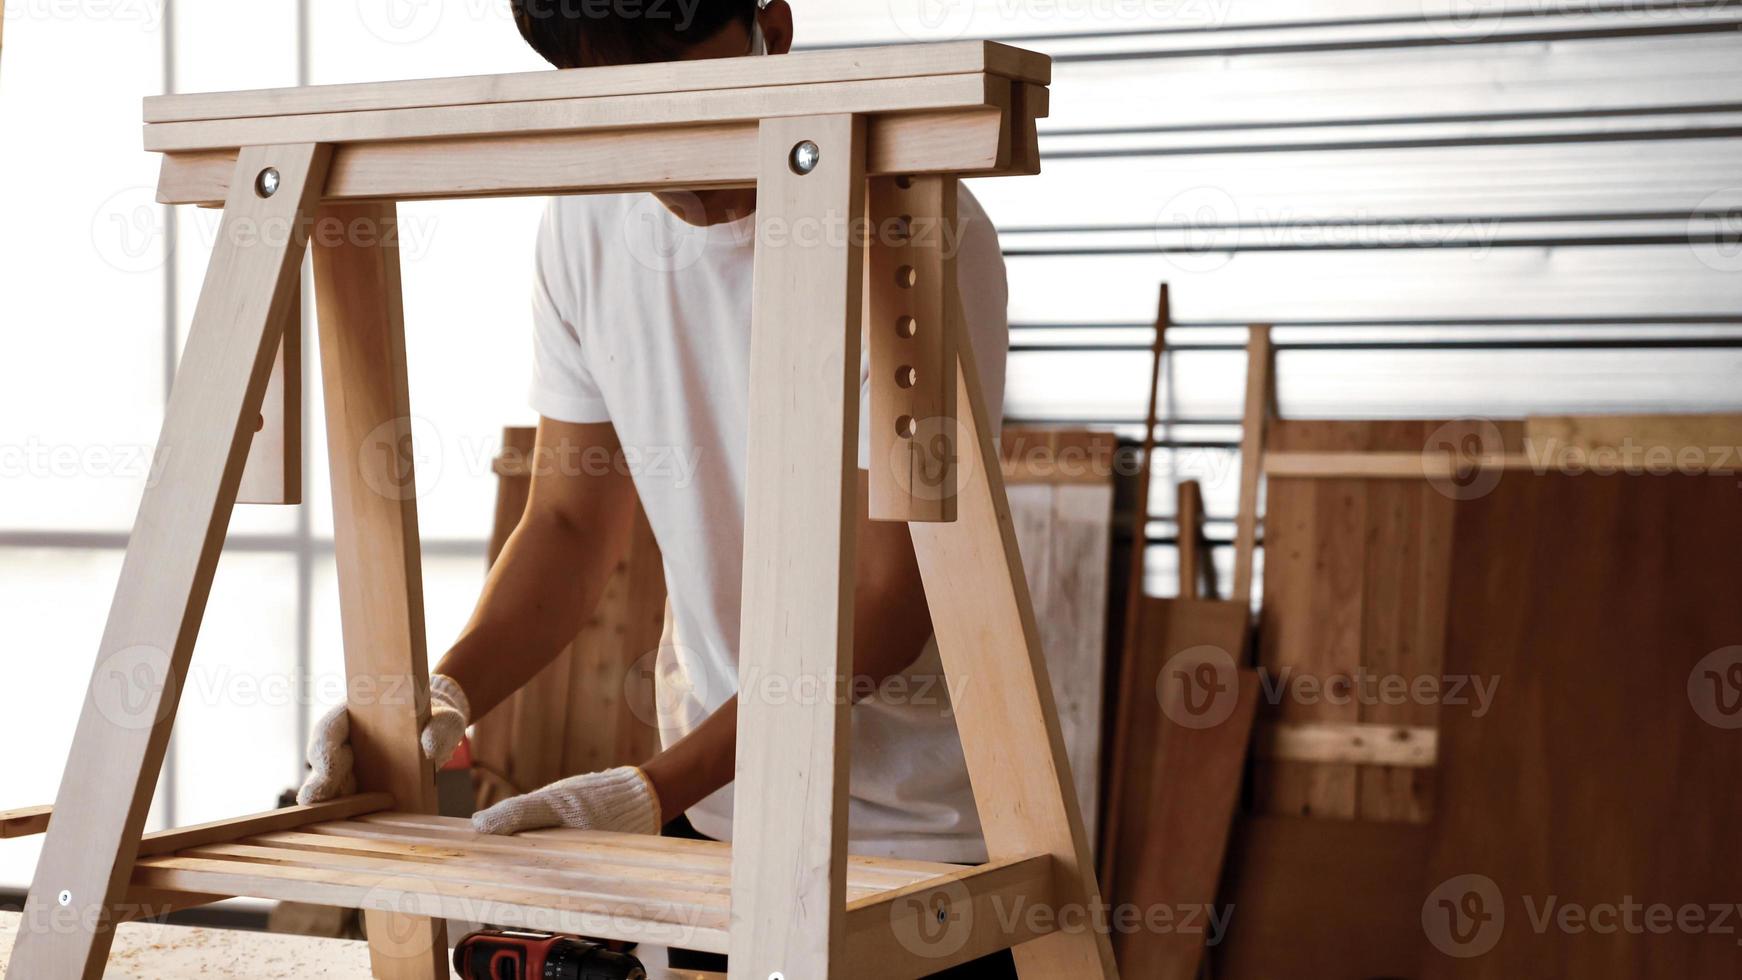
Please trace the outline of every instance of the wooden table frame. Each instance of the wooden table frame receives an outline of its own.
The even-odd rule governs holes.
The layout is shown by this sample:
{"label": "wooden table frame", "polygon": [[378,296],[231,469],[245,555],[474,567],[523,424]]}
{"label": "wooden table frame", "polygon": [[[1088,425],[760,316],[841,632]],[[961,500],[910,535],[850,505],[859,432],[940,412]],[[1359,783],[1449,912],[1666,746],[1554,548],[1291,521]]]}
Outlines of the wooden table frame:
{"label": "wooden table frame", "polygon": [[[954,290],[954,260],[921,232],[953,217],[958,176],[1036,173],[1034,118],[1045,114],[1048,59],[1012,47],[978,42],[483,77],[147,99],[145,146],[165,153],[158,199],[225,207],[153,464],[162,477],[145,490],[8,975],[33,980],[100,976],[116,919],[237,894],[365,908],[376,977],[446,977],[442,915],[730,950],[732,978],[916,977],[1010,946],[1025,977],[1116,977],[1104,920],[983,403]],[[815,684],[816,697],[741,696],[734,847],[564,829],[488,838],[433,813],[433,777],[417,739],[430,710],[410,438],[395,200],[750,185],[758,187],[741,672]],[[281,464],[296,452],[294,327],[303,254],[312,253],[358,796],[141,837],[232,507],[246,482],[250,500],[298,501],[302,475]],[[863,342],[872,361],[872,516],[909,521],[946,670],[967,694],[954,707],[991,860],[976,868],[847,857],[846,818],[858,365]],[[780,245],[770,232],[837,218],[853,233]]]}

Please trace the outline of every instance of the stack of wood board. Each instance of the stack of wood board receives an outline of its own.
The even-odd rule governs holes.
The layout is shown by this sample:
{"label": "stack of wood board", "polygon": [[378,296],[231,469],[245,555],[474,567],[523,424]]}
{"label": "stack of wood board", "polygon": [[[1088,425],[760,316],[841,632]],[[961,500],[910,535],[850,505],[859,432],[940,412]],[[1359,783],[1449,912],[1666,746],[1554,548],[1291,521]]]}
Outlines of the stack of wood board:
{"label": "stack of wood board", "polygon": [[[1458,445],[1478,423],[1428,420],[1336,421],[1278,419],[1271,422],[1265,519],[1265,573],[1259,633],[1259,662],[1267,683],[1253,784],[1255,812],[1271,815],[1425,823],[1434,811],[1432,769],[1437,706],[1398,688],[1441,679],[1452,520],[1460,489],[1449,480],[1351,475],[1311,475],[1304,461],[1383,457],[1396,452],[1418,460],[1435,444]],[[1495,428],[1512,449],[1520,448],[1522,425]]]}
{"label": "stack of wood board", "polygon": [[[1742,854],[1725,830],[1742,804],[1728,773],[1742,761],[1731,731],[1742,696],[1742,608],[1733,599],[1742,534],[1734,482],[1742,419],[1716,416],[1379,422],[1278,421],[1272,424],[1261,649],[1266,684],[1261,759],[1253,771],[1252,813],[1239,824],[1225,895],[1238,911],[1216,964],[1218,977],[1730,976],[1742,966],[1742,947],[1709,926],[1742,876]],[[1382,697],[1389,676],[1409,681],[1406,697]],[[1325,696],[1363,673],[1353,698]]]}
{"label": "stack of wood board", "polygon": [[[1228,977],[1413,975],[1419,952],[1418,883],[1427,851],[1426,825],[1434,815],[1438,704],[1396,687],[1442,683],[1453,521],[1458,498],[1468,490],[1452,476],[1425,478],[1421,461],[1441,445],[1460,452],[1481,422],[1435,420],[1352,421],[1272,419],[1265,456],[1264,575],[1257,645],[1261,687],[1248,815],[1236,828],[1225,897],[1239,911],[1217,961],[1220,974]],[[1524,426],[1512,421],[1479,432],[1498,454],[1520,450]],[[1332,871],[1337,881],[1333,899],[1326,889]]]}

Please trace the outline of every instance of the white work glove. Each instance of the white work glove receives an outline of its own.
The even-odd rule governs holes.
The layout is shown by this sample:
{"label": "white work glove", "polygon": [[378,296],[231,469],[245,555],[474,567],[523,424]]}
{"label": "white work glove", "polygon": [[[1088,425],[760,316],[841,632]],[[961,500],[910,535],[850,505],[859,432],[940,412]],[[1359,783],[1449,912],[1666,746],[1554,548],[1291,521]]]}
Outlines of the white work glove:
{"label": "white work glove", "polygon": [[[346,705],[339,705],[322,717],[314,726],[307,749],[307,760],[311,770],[297,794],[297,803],[306,805],[356,793],[353,752],[349,744],[349,717]],[[446,763],[458,746],[469,723],[469,703],[464,693],[452,679],[435,673],[429,680],[431,716],[421,733],[421,746],[427,758],[438,768]]]}
{"label": "white work glove", "polygon": [[536,791],[507,799],[472,816],[473,828],[481,833],[506,834],[553,826],[643,834],[658,834],[662,824],[658,800],[646,775],[638,767],[626,766],[575,776],[554,782]]}

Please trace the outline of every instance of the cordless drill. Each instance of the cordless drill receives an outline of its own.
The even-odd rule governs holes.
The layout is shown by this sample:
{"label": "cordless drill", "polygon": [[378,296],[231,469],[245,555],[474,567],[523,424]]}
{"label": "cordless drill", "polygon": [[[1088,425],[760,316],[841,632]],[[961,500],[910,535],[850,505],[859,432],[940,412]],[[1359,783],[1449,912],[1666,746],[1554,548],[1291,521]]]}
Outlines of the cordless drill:
{"label": "cordless drill", "polygon": [[545,933],[488,929],[471,933],[459,941],[454,950],[453,966],[463,980],[646,980],[646,970],[635,957],[577,937]]}

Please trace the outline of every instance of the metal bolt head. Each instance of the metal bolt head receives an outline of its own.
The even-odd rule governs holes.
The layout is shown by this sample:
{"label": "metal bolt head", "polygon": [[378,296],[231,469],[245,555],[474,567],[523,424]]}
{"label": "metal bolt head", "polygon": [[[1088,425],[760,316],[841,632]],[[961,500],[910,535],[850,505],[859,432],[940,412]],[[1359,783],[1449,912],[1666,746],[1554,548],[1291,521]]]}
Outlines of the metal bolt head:
{"label": "metal bolt head", "polygon": [[257,193],[264,198],[268,198],[274,195],[280,186],[280,173],[275,169],[270,167],[261,171],[256,180],[255,185]]}
{"label": "metal bolt head", "polygon": [[789,164],[793,172],[802,175],[812,172],[820,161],[820,148],[813,141],[805,140],[795,144],[789,155]]}
{"label": "metal bolt head", "polygon": [[72,893],[68,890],[61,890],[58,895],[58,902],[63,907],[70,906],[72,902]]}

